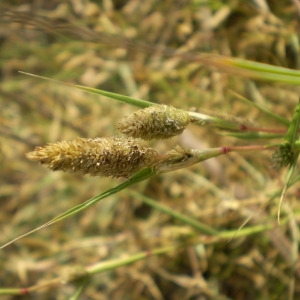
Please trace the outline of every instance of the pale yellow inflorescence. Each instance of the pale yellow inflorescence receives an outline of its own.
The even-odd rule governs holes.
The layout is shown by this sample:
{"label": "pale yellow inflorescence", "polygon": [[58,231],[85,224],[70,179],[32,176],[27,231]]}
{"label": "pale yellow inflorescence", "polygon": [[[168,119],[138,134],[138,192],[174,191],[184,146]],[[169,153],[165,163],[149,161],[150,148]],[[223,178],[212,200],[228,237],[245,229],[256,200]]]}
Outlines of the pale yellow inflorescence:
{"label": "pale yellow inflorescence", "polygon": [[125,117],[119,122],[118,127],[119,132],[131,137],[137,138],[141,138],[146,140],[157,139],[164,139],[172,137],[181,134],[190,122],[190,117],[188,112],[165,105],[154,105],[143,109],[139,110],[130,115]]}
{"label": "pale yellow inflorescence", "polygon": [[155,165],[159,159],[158,153],[153,149],[144,146],[144,143],[139,139],[111,137],[90,139],[80,138],[70,141],[63,141],[49,144],[42,147],[38,147],[32,152],[27,153],[27,158],[41,163],[46,165],[53,171],[59,170],[67,172],[72,172],[82,174],[88,174],[94,176],[128,177],[135,173],[143,168]]}

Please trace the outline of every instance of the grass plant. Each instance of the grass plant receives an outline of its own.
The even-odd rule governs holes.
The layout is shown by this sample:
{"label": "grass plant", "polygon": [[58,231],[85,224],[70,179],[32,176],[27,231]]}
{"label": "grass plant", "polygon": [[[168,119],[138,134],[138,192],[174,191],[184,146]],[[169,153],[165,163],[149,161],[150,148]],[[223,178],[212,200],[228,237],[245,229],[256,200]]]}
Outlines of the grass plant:
{"label": "grass plant", "polygon": [[[129,0],[125,4],[108,1],[102,4],[94,1],[57,3],[51,8],[46,6],[31,13],[35,6],[29,0],[21,5],[8,3],[2,10],[1,33],[3,40],[1,103],[2,108],[1,143],[3,183],[0,192],[3,207],[0,218],[3,231],[0,256],[2,272],[0,294],[12,299],[15,295],[41,299],[297,299],[299,295],[299,195],[300,109],[297,35],[291,15],[297,16],[296,4],[276,5],[258,1],[253,4],[237,1],[206,3],[188,0],[183,6],[152,1],[148,5],[136,6],[137,2]],[[170,8],[175,15],[171,20],[163,15]],[[31,162],[27,158],[48,166],[53,172]],[[72,20],[77,13],[81,20]]]}

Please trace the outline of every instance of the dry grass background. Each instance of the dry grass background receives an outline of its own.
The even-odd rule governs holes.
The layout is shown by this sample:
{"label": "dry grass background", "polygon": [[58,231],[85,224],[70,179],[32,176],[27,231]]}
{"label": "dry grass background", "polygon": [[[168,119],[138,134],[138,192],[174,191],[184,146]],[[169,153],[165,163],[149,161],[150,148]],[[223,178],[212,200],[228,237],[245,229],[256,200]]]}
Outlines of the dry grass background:
{"label": "dry grass background", "polygon": [[[1,171],[0,202],[1,244],[40,225],[60,213],[120,183],[118,179],[85,177],[50,171],[25,159],[25,154],[36,146],[59,140],[69,140],[78,137],[114,136],[118,120],[135,108],[74,89],[18,74],[18,70],[119,93],[181,108],[203,108],[244,117],[265,127],[278,126],[260,112],[241,103],[230,90],[266,106],[283,117],[290,118],[299,95],[299,87],[250,81],[236,76],[228,75],[195,63],[187,64],[180,59],[136,51],[110,47],[88,40],[78,32],[70,31],[66,37],[54,35],[53,31],[69,22],[95,31],[121,35],[156,45],[166,45],[184,51],[194,51],[224,54],[299,69],[299,26],[300,14],[298,1],[168,1],[149,0],[145,1],[89,1],[85,0],[51,1],[34,0],[30,1],[0,1],[5,6],[1,10],[13,9],[51,18],[54,23],[46,30],[40,30],[39,26],[16,23],[10,18],[2,19],[0,26],[1,59],[0,118]],[[299,188],[293,187],[286,197],[283,212],[294,211],[294,218],[288,223],[272,230],[228,240],[207,241],[195,230],[145,205],[126,190],[107,199],[80,214],[40,231],[0,251],[0,287],[28,287],[60,276],[75,266],[85,266],[185,241],[201,239],[201,243],[92,276],[80,299],[300,299],[300,272],[298,260]],[[272,200],[272,195],[282,189],[285,171],[275,172],[270,165],[270,152],[244,155],[232,154],[186,169],[163,175],[134,186],[134,190],[218,229],[238,230],[249,218],[248,224],[277,223],[278,198]],[[163,152],[177,144],[195,148],[250,143],[216,134],[208,129],[192,127],[179,138],[153,143],[153,147]],[[75,292],[75,284],[62,284],[39,290],[22,298],[27,299],[67,299]],[[17,299],[6,295],[3,299]]]}

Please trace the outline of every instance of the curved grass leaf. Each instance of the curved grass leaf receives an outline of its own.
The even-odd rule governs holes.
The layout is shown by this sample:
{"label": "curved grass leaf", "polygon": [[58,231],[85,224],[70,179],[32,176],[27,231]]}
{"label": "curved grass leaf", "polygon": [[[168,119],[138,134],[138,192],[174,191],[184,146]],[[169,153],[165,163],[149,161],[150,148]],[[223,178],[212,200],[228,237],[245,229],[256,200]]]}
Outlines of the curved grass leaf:
{"label": "curved grass leaf", "polygon": [[33,74],[25,72],[19,71],[19,73],[31,76],[37,78],[54,82],[65,85],[77,88],[84,91],[100,95],[128,104],[141,108],[145,108],[150,106],[155,105],[155,103],[144,100],[131,97],[115,93],[97,89],[80,85],[73,84],[61,81],[46,77]]}
{"label": "curved grass leaf", "polygon": [[102,200],[127,188],[132,185],[145,180],[157,174],[157,171],[152,168],[148,167],[148,168],[143,169],[124,182],[119,185],[100,194],[76,206],[57,216],[52,219],[46,223],[16,238],[1,246],[0,249],[1,249],[13,243],[18,240],[35,232],[46,227],[70,217],[84,210]]}

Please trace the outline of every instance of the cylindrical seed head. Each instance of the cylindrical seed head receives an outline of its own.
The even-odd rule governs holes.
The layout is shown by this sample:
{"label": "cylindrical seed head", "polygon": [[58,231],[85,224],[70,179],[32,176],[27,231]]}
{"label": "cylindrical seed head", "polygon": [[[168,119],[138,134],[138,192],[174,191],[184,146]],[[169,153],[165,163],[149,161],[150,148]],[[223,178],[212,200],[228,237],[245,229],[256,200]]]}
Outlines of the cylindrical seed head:
{"label": "cylindrical seed head", "polygon": [[118,125],[118,131],[128,136],[136,138],[141,138],[146,140],[157,139],[164,139],[172,137],[181,134],[190,122],[190,118],[189,114],[185,111],[178,109],[165,105],[154,105],[143,109],[139,110],[121,120]]}
{"label": "cylindrical seed head", "polygon": [[27,158],[34,160],[46,165],[53,171],[59,170],[82,174],[88,174],[94,176],[128,177],[145,167],[153,166],[158,160],[158,153],[153,149],[145,147],[142,141],[137,139],[110,137],[98,138],[92,139],[78,138],[74,140],[58,142],[49,144],[43,147],[38,147],[32,152],[27,153]]}

